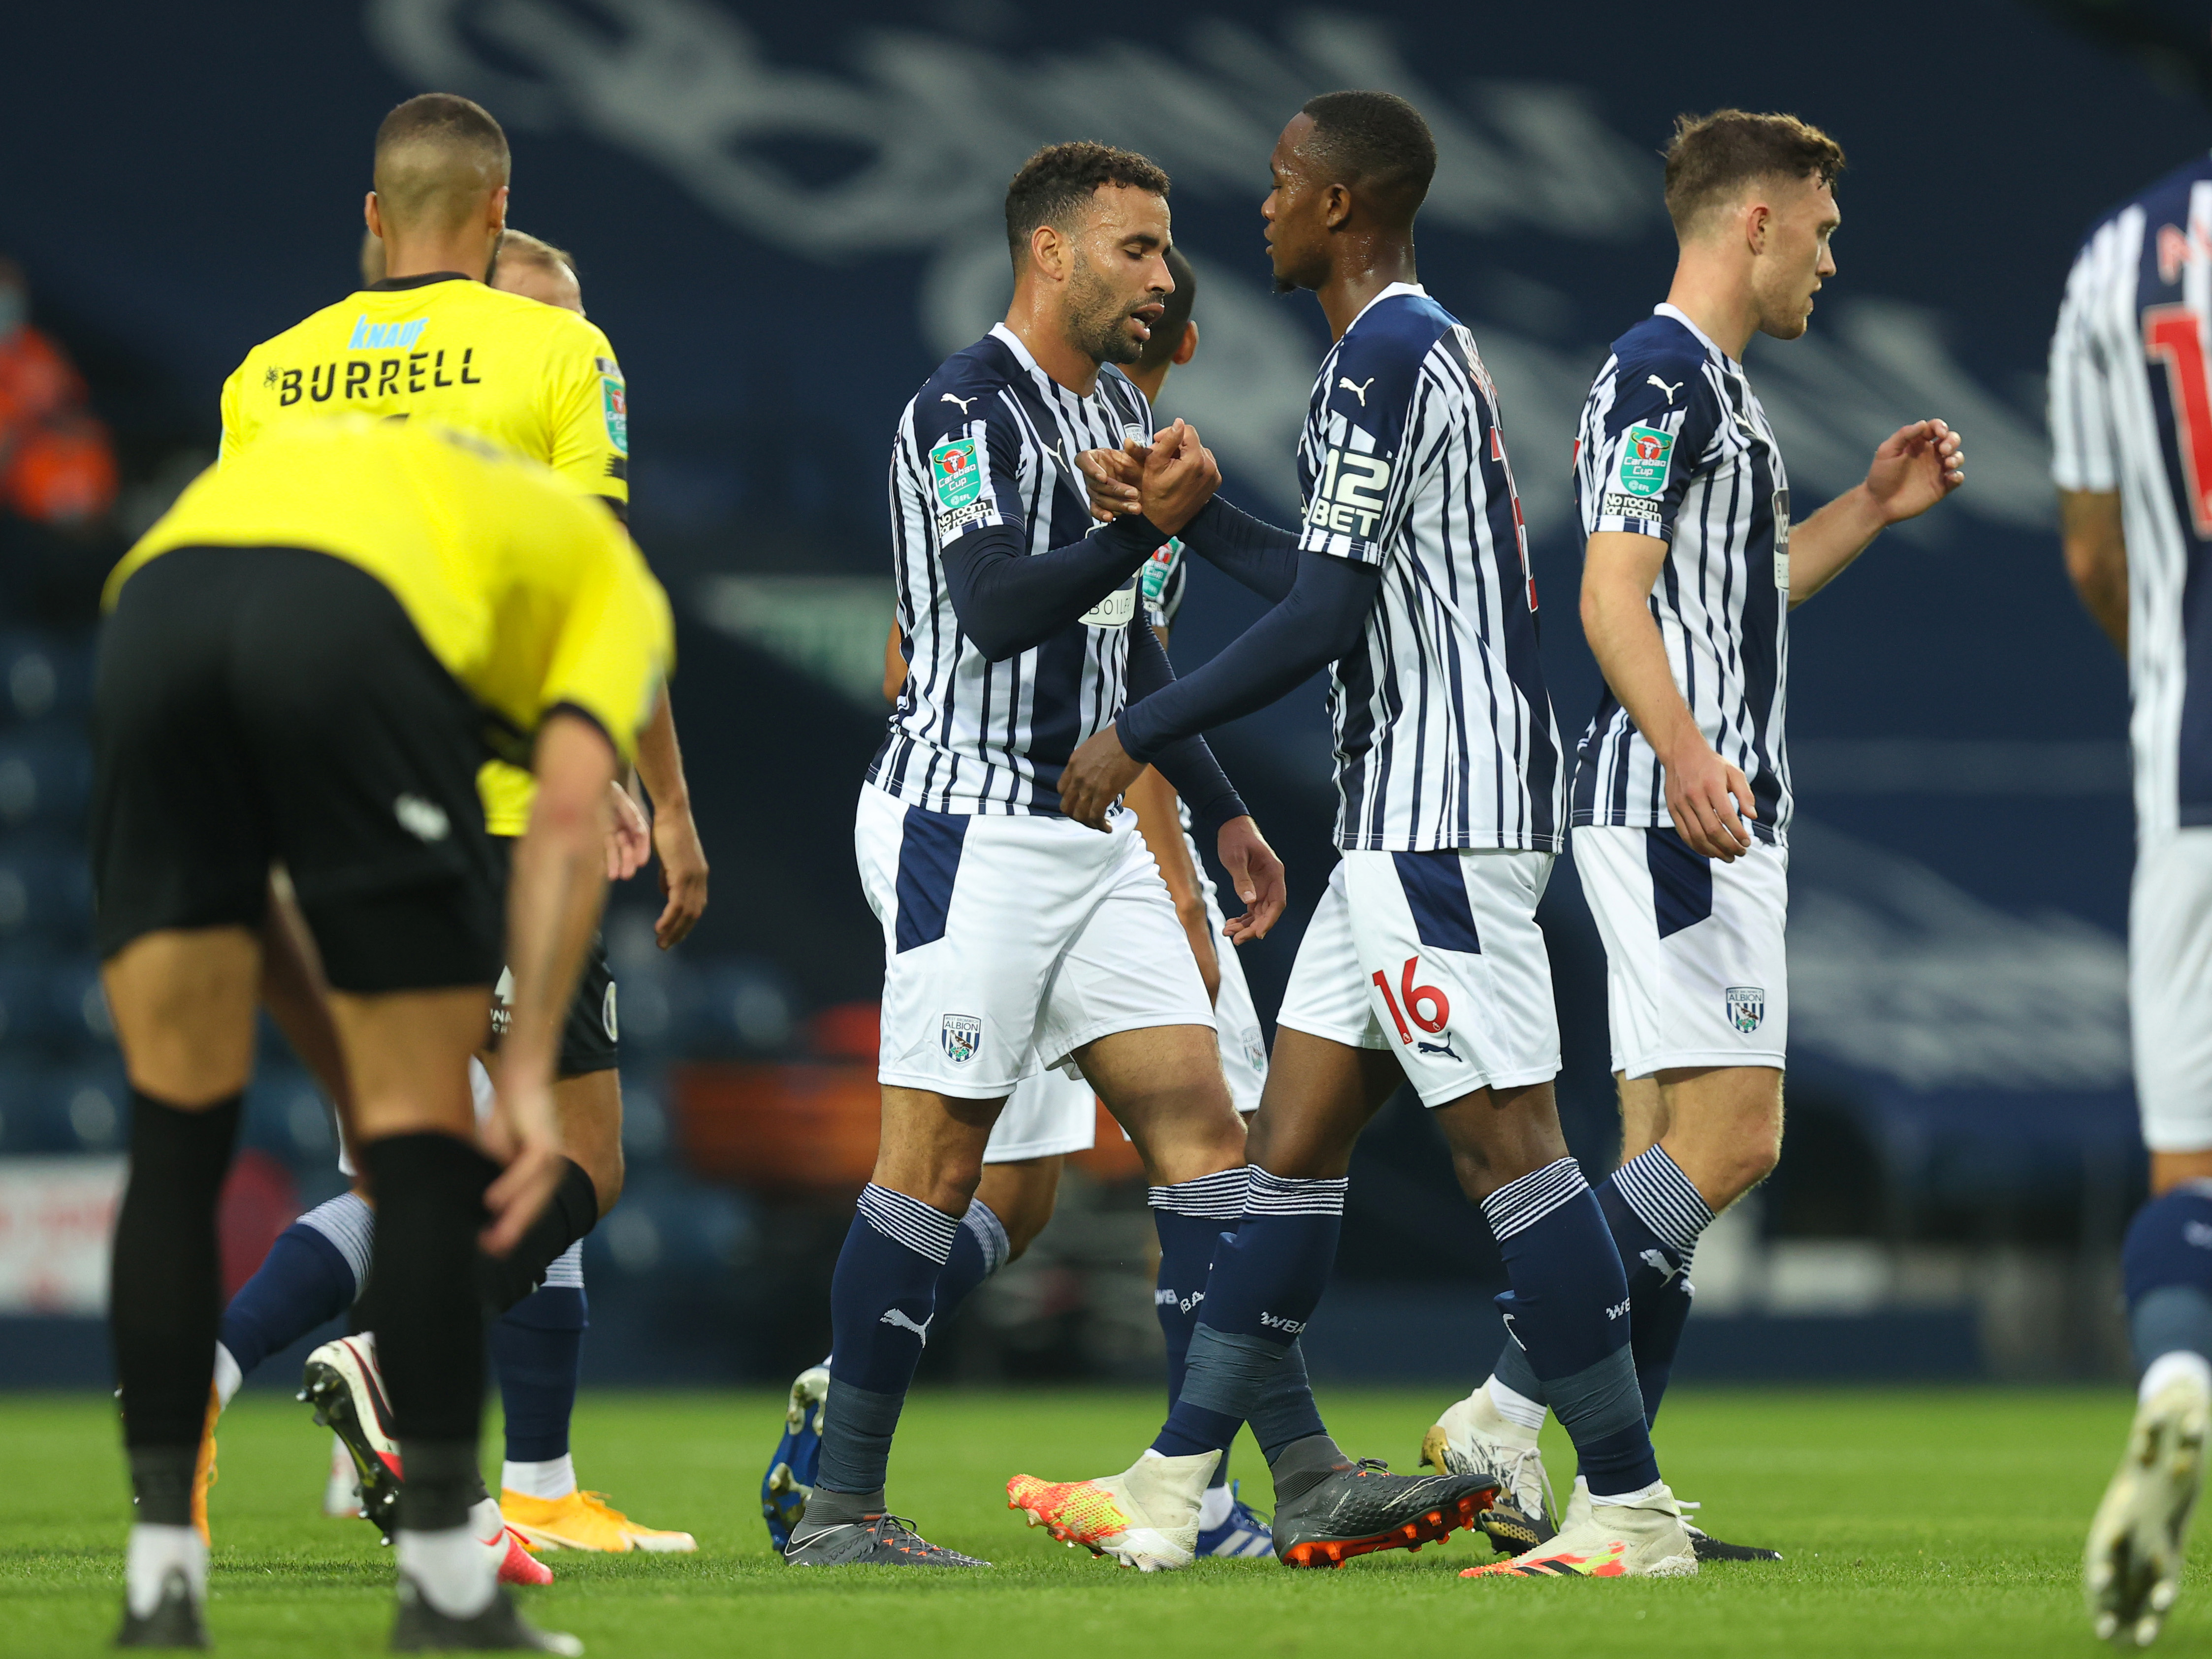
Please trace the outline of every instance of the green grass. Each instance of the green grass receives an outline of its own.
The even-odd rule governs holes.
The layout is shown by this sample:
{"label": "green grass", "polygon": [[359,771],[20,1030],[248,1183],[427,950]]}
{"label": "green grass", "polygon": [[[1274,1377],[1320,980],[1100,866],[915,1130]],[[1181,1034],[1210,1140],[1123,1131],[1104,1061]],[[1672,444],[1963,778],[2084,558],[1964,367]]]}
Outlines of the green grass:
{"label": "green grass", "polygon": [[[2077,1589],[2080,1539],[2124,1437],[2129,1401],[2106,1391],[1683,1391],[1669,1403],[1659,1438],[1668,1476],[1720,1535],[1785,1548],[1784,1564],[1714,1567],[1690,1583],[1461,1582],[1458,1569],[1491,1558],[1462,1534],[1444,1547],[1367,1558],[1338,1572],[1291,1572],[1268,1561],[1206,1563],[1184,1574],[1139,1577],[1059,1546],[1003,1508],[1003,1480],[1018,1469],[1066,1479],[1125,1467],[1154,1425],[1151,1395],[1043,1391],[922,1394],[910,1405],[894,1468],[893,1501],[939,1541],[995,1560],[992,1572],[790,1571],[768,1551],[754,1497],[781,1404],[767,1395],[595,1394],[579,1408],[575,1448],[584,1476],[647,1523],[692,1529],[702,1545],[692,1557],[552,1555],[559,1582],[525,1595],[541,1623],[582,1635],[596,1659],[689,1659],[689,1656],[1110,1656],[1532,1655],[2093,1654]],[[289,1401],[248,1395],[223,1422],[210,1622],[219,1649],[234,1656],[380,1652],[389,1615],[389,1559],[363,1523],[323,1521],[316,1512],[328,1442]],[[7,1502],[0,1510],[0,1655],[92,1654],[112,1632],[127,1507],[110,1406],[98,1397],[0,1397]],[[1442,1393],[1328,1389],[1322,1401],[1346,1448],[1409,1468]],[[2185,1654],[2212,1645],[2212,1595],[2185,1594],[2160,1649]],[[1265,1473],[1246,1441],[1236,1465],[1264,1498]],[[1547,1441],[1553,1468],[1571,1470],[1571,1454]]]}

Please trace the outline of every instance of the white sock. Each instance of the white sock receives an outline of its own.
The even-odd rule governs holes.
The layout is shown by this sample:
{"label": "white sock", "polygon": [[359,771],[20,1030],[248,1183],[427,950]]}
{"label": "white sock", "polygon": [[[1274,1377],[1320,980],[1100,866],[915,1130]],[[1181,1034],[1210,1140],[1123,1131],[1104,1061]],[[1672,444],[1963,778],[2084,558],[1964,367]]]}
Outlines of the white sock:
{"label": "white sock", "polygon": [[1199,1524],[1200,1530],[1210,1530],[1223,1526],[1229,1519],[1233,1507],[1233,1497],[1229,1486],[1224,1485],[1218,1486],[1209,1486],[1203,1494],[1200,1505]]}
{"label": "white sock", "polygon": [[2156,1358],[2144,1372],[2138,1391],[2139,1401],[2148,1401],[2155,1393],[2179,1377],[2191,1377],[2209,1390],[2212,1390],[2212,1368],[2204,1357],[2191,1350],[2172,1350]]}
{"label": "white sock", "polygon": [[450,1618],[466,1619],[483,1612],[493,1601],[497,1587],[498,1554],[486,1548],[471,1524],[434,1531],[399,1530],[396,1541],[397,1566],[414,1584],[434,1610]]}
{"label": "white sock", "polygon": [[1533,1435],[1540,1431],[1543,1425],[1547,1409],[1544,1402],[1534,1400],[1505,1385],[1494,1374],[1485,1384],[1492,1407],[1507,1421]]}
{"label": "white sock", "polygon": [[538,1499],[553,1500],[563,1498],[578,1490],[571,1455],[563,1455],[560,1458],[541,1462],[503,1462],[501,1482],[503,1489]]}
{"label": "white sock", "polygon": [[193,1527],[139,1523],[131,1528],[126,1555],[126,1598],[131,1613],[143,1618],[155,1612],[172,1571],[182,1570],[195,1601],[205,1601],[209,1553]]}
{"label": "white sock", "polygon": [[468,1526],[479,1543],[490,1547],[497,1547],[503,1558],[506,1525],[497,1500],[488,1496],[470,1507]]}
{"label": "white sock", "polygon": [[243,1373],[237,1361],[225,1346],[219,1341],[216,1346],[213,1378],[220,1407],[226,1408],[242,1383]]}
{"label": "white sock", "polygon": [[1665,1489],[1663,1481],[1658,1481],[1633,1492],[1607,1495],[1589,1493],[1589,1500],[1593,1507],[1607,1505],[1632,1505],[1644,1503],[1656,1497]]}

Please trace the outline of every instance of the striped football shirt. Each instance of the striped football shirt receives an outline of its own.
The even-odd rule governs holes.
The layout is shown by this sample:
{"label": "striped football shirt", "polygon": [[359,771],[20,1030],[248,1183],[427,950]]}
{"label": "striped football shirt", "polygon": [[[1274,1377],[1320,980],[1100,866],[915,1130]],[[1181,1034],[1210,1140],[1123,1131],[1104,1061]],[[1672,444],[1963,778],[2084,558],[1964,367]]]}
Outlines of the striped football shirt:
{"label": "striped football shirt", "polygon": [[[1669,547],[1649,599],[1678,690],[1707,741],[1748,781],[1759,816],[1749,825],[1757,839],[1785,845],[1792,802],[1784,738],[1788,649],[1790,495],[1785,469],[1772,430],[1741,364],[1727,356],[1676,307],[1664,304],[1615,342],[1584,403],[1575,448],[1575,488],[1584,534],[1616,532],[1659,537]],[[1663,766],[1608,686],[1579,744],[1573,787],[1574,823],[1669,829]]]}
{"label": "striped football shirt", "polygon": [[1091,395],[1080,396],[1053,380],[1005,325],[945,362],[899,416],[889,478],[895,581],[908,675],[868,779],[898,800],[952,814],[1058,814],[1060,771],[1079,743],[1115,720],[1125,702],[1127,625],[1140,616],[1140,574],[1034,648],[994,664],[963,635],[946,583],[942,553],[961,536],[987,526],[1012,526],[1033,556],[1075,544],[1097,527],[1074,457],[1087,448],[1119,448],[1127,435],[1150,441],[1152,413],[1143,395],[1116,368],[1103,368]]}
{"label": "striped football shirt", "polygon": [[2212,340],[2212,157],[2200,157],[2143,191],[2094,227],[2071,270],[2050,353],[2049,404],[2055,482],[2062,489],[2120,494],[2127,552],[2131,738],[2139,832],[2147,841],[2185,826],[2212,825],[2212,393],[2207,343]]}
{"label": "striped football shirt", "polygon": [[1336,843],[1345,850],[1424,851],[1469,847],[1558,850],[1564,817],[1562,747],[1539,660],[1535,600],[1521,512],[1501,433],[1497,394],[1469,331],[1415,284],[1393,283],[1370,302],[1322,362],[1297,455],[1303,503],[1300,549],[1382,567],[1382,578],[1361,646],[1334,665],[1329,700],[1340,800]]}

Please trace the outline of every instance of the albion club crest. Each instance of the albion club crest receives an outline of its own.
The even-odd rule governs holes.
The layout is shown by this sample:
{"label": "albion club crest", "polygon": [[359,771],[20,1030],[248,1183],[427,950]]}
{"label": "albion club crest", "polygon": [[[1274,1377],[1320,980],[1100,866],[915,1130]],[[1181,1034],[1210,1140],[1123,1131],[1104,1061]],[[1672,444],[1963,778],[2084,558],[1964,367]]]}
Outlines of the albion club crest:
{"label": "albion club crest", "polygon": [[1732,1024],[1741,1032],[1747,1035],[1755,1032],[1762,1024],[1765,1012],[1765,993],[1763,988],[1747,987],[1729,987],[1725,991],[1726,1007]]}
{"label": "albion club crest", "polygon": [[980,1046],[982,1025],[979,1018],[963,1015],[947,1014],[943,1017],[940,1035],[942,1046],[948,1058],[955,1064],[963,1063],[973,1058]]}

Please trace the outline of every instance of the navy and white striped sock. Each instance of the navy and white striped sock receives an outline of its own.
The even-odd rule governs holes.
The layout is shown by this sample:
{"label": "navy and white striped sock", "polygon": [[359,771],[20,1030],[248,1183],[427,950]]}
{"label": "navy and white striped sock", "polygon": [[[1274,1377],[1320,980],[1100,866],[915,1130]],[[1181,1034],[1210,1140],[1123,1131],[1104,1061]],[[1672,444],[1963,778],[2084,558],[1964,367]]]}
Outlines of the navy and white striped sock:
{"label": "navy and white striped sock", "polygon": [[987,1205],[977,1200],[971,1200],[936,1285],[935,1307],[938,1316],[951,1314],[972,1291],[1004,1266],[1010,1254],[1009,1238],[1002,1221]]}
{"label": "navy and white striped sock", "polygon": [[[1250,1168],[1243,1209],[1235,1232],[1217,1240],[1202,1311],[1194,1330],[1186,1378],[1155,1447],[1165,1455],[1183,1455],[1228,1446],[1240,1425],[1251,1419],[1282,1358],[1305,1328],[1326,1285],[1339,1238],[1348,1179],[1282,1177],[1255,1165]],[[1271,1410],[1271,1418],[1307,1419],[1310,1397],[1300,1388],[1298,1409]],[[1310,1413],[1311,1432],[1319,1432],[1318,1413]]]}
{"label": "navy and white striped sock", "polygon": [[[1166,1346],[1168,1401],[1170,1410],[1181,1395],[1191,1341],[1206,1296],[1206,1285],[1218,1240],[1237,1227],[1248,1190],[1248,1170],[1241,1165],[1183,1182],[1149,1188],[1148,1196],[1160,1245],[1160,1261],[1156,1284],[1156,1312]],[[1227,1458],[1217,1463],[1212,1485],[1227,1481]]]}
{"label": "navy and white striped sock", "polygon": [[297,1218],[273,1242],[260,1267],[234,1296],[220,1318],[219,1343],[234,1362],[228,1370],[218,1362],[218,1377],[229,1382],[224,1396],[270,1354],[286,1347],[343,1312],[356,1299],[368,1275],[374,1237],[374,1212],[362,1199],[349,1191]]}
{"label": "navy and white striped sock", "polygon": [[838,1493],[872,1494],[884,1486],[891,1438],[934,1314],[936,1284],[962,1231],[962,1220],[910,1196],[872,1183],[864,1189],[836,1267],[832,1286],[834,1360],[817,1483]]}
{"label": "navy and white striped sock", "polygon": [[1647,1424],[1656,1422],[1694,1295],[1688,1274],[1698,1237],[1714,1215],[1690,1180],[1662,1146],[1656,1144],[1622,1165],[1597,1193],[1615,1240],[1633,1304],[1632,1346]]}
{"label": "navy and white striped sock", "polygon": [[1600,1497],[1641,1490],[1658,1479],[1630,1347],[1630,1299],[1619,1252],[1579,1166],[1571,1158],[1563,1158],[1499,1188],[1483,1200],[1483,1209],[1500,1246],[1512,1288],[1497,1299],[1513,1339],[1543,1384],[1545,1397],[1572,1438],[1592,1494]]}

